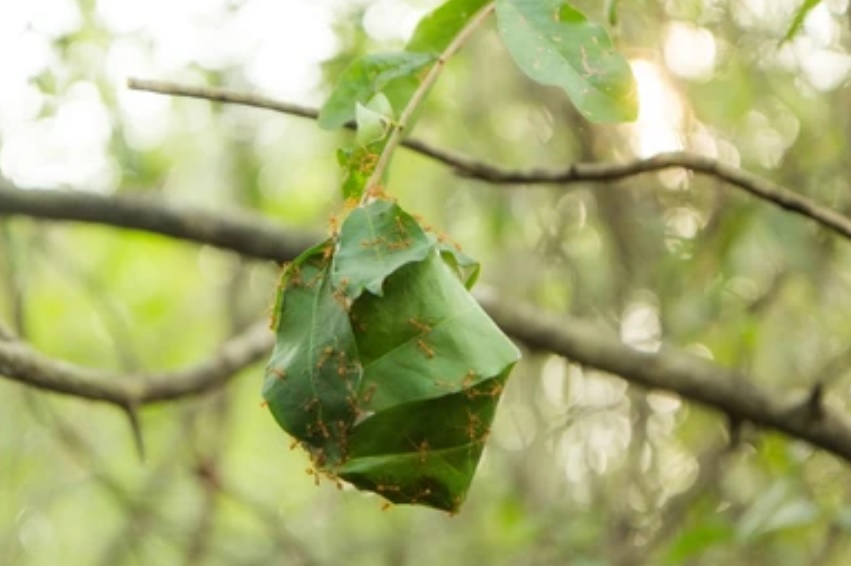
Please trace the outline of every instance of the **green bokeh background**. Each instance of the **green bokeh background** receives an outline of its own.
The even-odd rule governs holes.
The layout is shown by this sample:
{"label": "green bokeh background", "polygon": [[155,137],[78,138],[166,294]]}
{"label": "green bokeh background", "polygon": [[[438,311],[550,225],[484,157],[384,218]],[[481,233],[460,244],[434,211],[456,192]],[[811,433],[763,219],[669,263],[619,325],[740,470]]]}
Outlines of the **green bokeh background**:
{"label": "green bokeh background", "polygon": [[[526,352],[509,381],[487,449],[463,510],[458,516],[400,506],[382,512],[380,498],[326,483],[314,488],[305,454],[294,449],[261,405],[262,364],[248,369],[215,394],[142,409],[140,416],[148,455],[139,461],[125,416],[111,407],[48,394],[0,379],[0,564],[30,566],[61,564],[417,564],[570,564],[587,566],[647,564],[846,565],[851,557],[851,475],[846,463],[783,436],[743,428],[741,443],[727,452],[728,430],[724,417],[660,392],[650,392],[542,352]],[[829,373],[826,401],[839,410],[848,408],[851,286],[851,245],[800,219],[712,180],[673,170],[604,184],[497,187],[462,178],[422,157],[404,150],[395,157],[388,189],[405,207],[457,241],[484,265],[480,282],[505,298],[593,320],[634,345],[653,349],[663,342],[741,369],[780,395],[800,393]],[[257,110],[177,98],[159,100],[167,117],[156,136],[145,138],[126,100],[159,95],[127,92],[109,57],[130,44],[145,54],[168,48],[157,31],[181,16],[181,10],[124,30],[106,25],[103,1],[54,0],[51,7],[76,10],[75,24],[56,33],[33,19],[30,30],[47,48],[21,83],[38,103],[38,111],[0,121],[0,176],[12,184],[147,196],[222,211],[245,210],[321,237],[339,206],[336,148],[352,134],[321,131],[312,121]],[[845,2],[823,0],[791,43],[780,45],[798,2],[672,1],[617,2],[616,46],[657,75],[678,105],[648,97],[641,104],[666,110],[680,144],[766,176],[843,213],[851,210],[847,162],[851,99],[848,86],[849,16]],[[0,218],[0,320],[45,353],[83,365],[133,372],[184,367],[205,357],[226,338],[268,314],[277,280],[277,266],[157,236],[100,227]],[[490,24],[449,64],[418,118],[416,137],[508,168],[563,167],[575,161],[624,160],[636,155],[638,135],[659,125],[593,126],[581,119],[559,91],[533,84],[515,68]],[[95,103],[105,117],[104,174],[42,183],[29,182],[19,167],[20,128],[48,126],[81,99]],[[129,64],[119,74],[225,86],[283,97],[288,90],[257,79],[251,48],[241,58],[213,57],[216,41],[180,66]],[[327,24],[338,39],[307,101],[319,106],[339,71],[358,54],[396,48],[405,41],[366,33],[375,1],[336,3]],[[710,35],[716,54],[709,72],[689,74],[674,63],[670,37],[685,30],[693,45]],[[210,30],[210,37],[261,3],[247,0],[209,4],[205,18],[180,23]],[[55,143],[80,147],[94,124],[83,113],[77,135]],[[605,22],[603,2],[576,2],[593,20]],[[34,145],[45,172],[58,160],[51,148]],[[16,53],[0,53],[0,71],[10,83]],[[296,49],[277,53],[281,63],[308,55]],[[270,27],[253,31],[261,39],[290,31]],[[422,0],[398,1],[420,12],[433,6]]]}

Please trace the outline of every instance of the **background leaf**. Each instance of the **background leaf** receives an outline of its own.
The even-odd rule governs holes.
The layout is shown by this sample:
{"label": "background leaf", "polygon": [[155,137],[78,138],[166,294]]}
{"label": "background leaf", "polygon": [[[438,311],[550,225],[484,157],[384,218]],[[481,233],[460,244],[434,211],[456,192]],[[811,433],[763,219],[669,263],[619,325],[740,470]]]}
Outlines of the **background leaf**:
{"label": "background leaf", "polygon": [[444,51],[458,33],[476,13],[489,3],[489,0],[449,0],[421,19],[406,47],[406,51],[439,54]]}
{"label": "background leaf", "polygon": [[562,0],[496,0],[499,32],[512,57],[522,71],[535,81],[562,88],[582,115],[593,122],[616,122],[632,120],[637,116],[637,99],[635,83],[628,63],[614,48],[606,31],[601,27],[588,21],[583,14]]}

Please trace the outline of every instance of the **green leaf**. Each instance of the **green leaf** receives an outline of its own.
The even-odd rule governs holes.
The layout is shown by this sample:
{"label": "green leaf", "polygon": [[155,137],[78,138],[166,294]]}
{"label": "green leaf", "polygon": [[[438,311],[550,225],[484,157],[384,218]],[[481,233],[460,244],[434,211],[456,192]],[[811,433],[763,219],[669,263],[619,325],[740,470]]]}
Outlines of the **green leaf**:
{"label": "green leaf", "polygon": [[406,51],[438,54],[443,52],[466,24],[475,14],[488,4],[490,0],[449,0],[421,19],[406,47]]}
{"label": "green leaf", "polygon": [[356,428],[350,439],[351,457],[340,469],[340,477],[359,487],[378,492],[390,501],[401,503],[416,503],[453,511],[459,507],[470,484],[487,437],[497,403],[489,392],[496,382],[503,383],[503,376],[468,391],[401,406],[377,413]]}
{"label": "green leaf", "polygon": [[428,237],[415,220],[394,203],[384,200],[378,200],[365,207],[359,207],[351,212],[341,227],[337,249],[334,258],[333,276],[335,287],[340,287],[351,300],[357,299],[365,289],[374,295],[382,295],[382,284],[387,277],[405,264],[426,259],[432,245]]}
{"label": "green leaf", "polygon": [[264,395],[278,423],[308,449],[317,469],[395,502],[426,505],[450,511],[458,510],[472,480],[505,382],[520,354],[468,292],[479,264],[425,232],[415,219],[392,201],[377,200],[353,210],[344,221],[337,238],[314,247],[285,269],[275,310],[277,339],[264,384]]}
{"label": "green leaf", "polygon": [[355,419],[355,400],[362,372],[357,356],[356,345],[345,305],[332,292],[329,274],[330,262],[325,251],[331,248],[329,241],[307,251],[284,270],[276,304],[276,345],[267,368],[262,393],[273,415],[281,427],[304,444],[318,462],[339,463],[345,454],[342,446]]}
{"label": "green leaf", "polygon": [[741,517],[737,529],[737,538],[744,542],[751,542],[767,534],[782,530],[791,529],[809,525],[821,518],[821,511],[813,502],[795,495],[789,482],[778,482],[761,492],[754,502]]}
{"label": "green leaf", "polygon": [[392,123],[393,117],[393,112],[389,101],[383,93],[377,93],[366,106],[356,102],[356,121],[357,127],[356,140],[359,145],[364,146],[383,140],[386,136]]}
{"label": "green leaf", "polygon": [[365,145],[359,145],[352,147],[340,147],[337,152],[337,159],[344,172],[341,186],[342,195],[345,200],[354,199],[359,199],[364,192],[365,186],[374,170],[386,140],[382,138]]}
{"label": "green leaf", "polygon": [[433,253],[427,260],[407,265],[387,279],[384,297],[365,295],[352,306],[352,313],[360,359],[364,369],[362,389],[370,392],[365,408],[378,411],[401,404],[460,391],[492,378],[517,359],[518,351],[508,340],[492,340],[487,338],[502,334],[437,253]]}
{"label": "green leaf", "polygon": [[781,45],[792,39],[800,30],[808,14],[817,6],[821,3],[821,0],[804,0],[803,2],[796,12],[794,17],[782,39],[780,42]]}
{"label": "green leaf", "polygon": [[393,109],[397,111],[405,106],[420,82],[420,72],[435,60],[431,54],[399,52],[396,53],[374,54],[358,58],[343,71],[331,95],[321,109],[318,120],[320,127],[327,129],[339,128],[355,118],[356,103],[366,104],[378,93],[383,93],[391,103]]}
{"label": "green leaf", "polygon": [[533,80],[562,88],[582,115],[591,121],[604,123],[634,120],[638,110],[636,85],[627,61],[615,51],[611,39],[603,28],[587,20],[584,15],[562,0],[496,0],[498,30],[516,64]]}
{"label": "green leaf", "polygon": [[446,264],[452,269],[468,290],[474,286],[480,274],[480,266],[479,262],[461,251],[460,247],[444,240],[437,240],[437,246]]}
{"label": "green leaf", "polygon": [[664,565],[677,566],[688,563],[692,559],[697,557],[712,547],[729,543],[734,539],[735,529],[729,524],[716,519],[689,528],[678,535],[669,547],[664,560]]}

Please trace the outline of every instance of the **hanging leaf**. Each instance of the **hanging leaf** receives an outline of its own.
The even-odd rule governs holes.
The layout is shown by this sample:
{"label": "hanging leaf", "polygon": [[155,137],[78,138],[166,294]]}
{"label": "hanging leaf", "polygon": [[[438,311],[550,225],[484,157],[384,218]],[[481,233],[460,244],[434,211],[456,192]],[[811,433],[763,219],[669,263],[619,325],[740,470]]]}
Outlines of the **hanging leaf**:
{"label": "hanging leaf", "polygon": [[563,0],[496,0],[499,32],[513,59],[523,72],[535,81],[562,88],[582,115],[591,121],[604,123],[634,120],[637,115],[637,102],[636,85],[627,61],[615,51],[611,39],[603,28],[587,20],[585,16]]}
{"label": "hanging leaf", "polygon": [[337,129],[355,118],[356,103],[365,104],[380,92],[385,95],[396,112],[405,106],[420,82],[420,71],[434,61],[433,55],[422,53],[398,52],[394,53],[372,54],[358,58],[343,71],[331,95],[321,109],[318,120],[320,127],[327,129]]}
{"label": "hanging leaf", "polygon": [[[520,354],[467,291],[477,270],[466,255],[448,249],[394,202],[378,200],[353,210],[342,224],[337,242],[326,242],[306,252],[284,271],[275,310],[277,342],[265,375],[264,396],[278,423],[308,449],[318,470],[379,494],[392,502],[425,505],[455,512],[462,503],[474,475],[504,383]],[[458,276],[462,268],[468,270],[464,282]]]}

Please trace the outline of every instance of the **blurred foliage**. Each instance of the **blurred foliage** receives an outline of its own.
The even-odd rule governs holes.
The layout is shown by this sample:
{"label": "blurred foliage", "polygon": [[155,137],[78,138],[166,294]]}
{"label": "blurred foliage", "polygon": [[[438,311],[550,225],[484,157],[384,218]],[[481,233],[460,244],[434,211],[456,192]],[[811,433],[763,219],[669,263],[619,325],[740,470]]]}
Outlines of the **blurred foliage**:
{"label": "blurred foliage", "polygon": [[[732,449],[724,416],[546,354],[527,351],[506,387],[489,443],[462,513],[452,519],[434,511],[400,506],[381,512],[381,499],[325,483],[314,488],[305,453],[293,450],[261,405],[262,366],[258,365],[215,394],[141,411],[148,458],[139,462],[125,418],[112,408],[37,392],[0,379],[0,563],[16,565],[79,564],[571,564],[588,566],[644,564],[844,565],[851,559],[851,477],[847,464],[801,443],[745,427]],[[351,140],[350,133],[327,133],[309,121],[255,110],[126,91],[127,75],[231,86],[320,106],[340,71],[357,56],[400,48],[419,15],[435,5],[425,0],[274,3],[254,0],[152,4],[106,1],[45,0],[23,24],[12,16],[27,2],[0,8],[0,175],[19,185],[140,194],[222,210],[247,209],[285,224],[321,232],[339,205],[335,147]],[[845,410],[850,390],[851,247],[813,225],[711,180],[675,170],[611,183],[561,187],[494,187],[461,178],[413,153],[395,157],[388,188],[404,205],[450,235],[483,263],[482,280],[506,297],[598,321],[636,347],[655,349],[661,341],[745,370],[763,385],[791,395],[827,376],[826,403]],[[851,210],[846,154],[851,133],[848,2],[824,0],[808,11],[793,37],[783,43],[802,1],[646,0],[601,3],[587,0],[575,4],[610,32],[639,82],[640,113],[634,125],[598,126],[584,122],[560,91],[534,84],[515,68],[490,23],[447,67],[418,118],[416,137],[507,167],[562,167],[572,162],[618,160],[682,147],[755,171],[842,212]],[[0,319],[47,354],[82,364],[133,372],[178,367],[203,358],[223,339],[268,313],[277,276],[276,267],[165,238],[117,230],[3,219],[0,228]]]}

